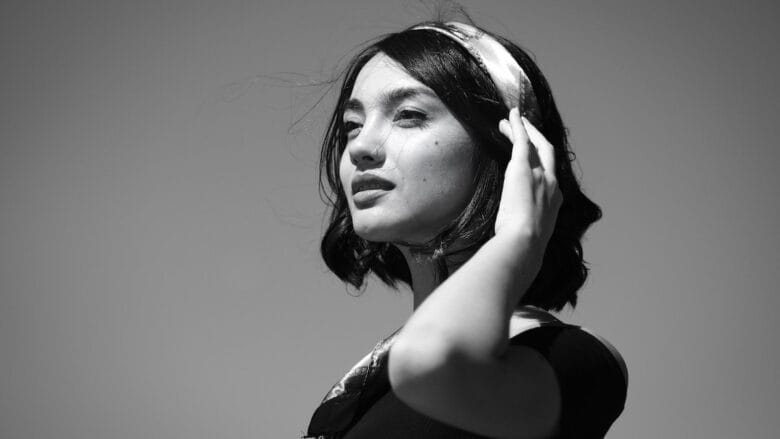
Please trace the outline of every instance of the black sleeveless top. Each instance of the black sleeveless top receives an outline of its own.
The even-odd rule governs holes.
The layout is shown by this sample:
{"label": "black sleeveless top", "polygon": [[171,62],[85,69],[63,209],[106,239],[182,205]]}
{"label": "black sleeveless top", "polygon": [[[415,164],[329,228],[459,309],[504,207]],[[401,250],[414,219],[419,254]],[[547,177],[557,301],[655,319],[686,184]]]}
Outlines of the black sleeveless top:
{"label": "black sleeveless top", "polygon": [[[617,358],[615,353],[597,337],[577,326],[562,323],[555,325],[545,325],[524,331],[510,339],[510,344],[526,346],[539,352],[550,363],[557,377],[561,393],[562,409],[557,438],[603,438],[610,427],[623,410],[627,393],[627,381],[621,360]],[[474,439],[486,437],[448,425],[419,413],[398,399],[390,387],[386,362],[377,361],[372,379],[363,379],[362,396],[355,399],[362,401],[350,417],[351,421],[342,424],[341,430],[323,434],[323,430],[317,431],[314,417],[307,437],[352,439]]]}

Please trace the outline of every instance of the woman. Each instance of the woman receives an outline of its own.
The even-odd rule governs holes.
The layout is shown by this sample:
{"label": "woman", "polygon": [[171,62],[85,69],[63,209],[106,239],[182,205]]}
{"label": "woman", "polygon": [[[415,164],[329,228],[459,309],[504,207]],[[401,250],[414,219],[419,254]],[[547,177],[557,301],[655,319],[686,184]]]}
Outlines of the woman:
{"label": "woman", "polygon": [[565,130],[545,79],[528,55],[511,42],[464,23],[427,22],[385,37],[360,52],[347,68],[340,95],[322,146],[321,171],[332,196],[331,222],[322,242],[322,254],[329,268],[343,280],[359,288],[371,272],[392,287],[399,281],[408,284],[414,292],[414,313],[403,327],[379,344],[332,388],[312,417],[306,438],[501,438],[602,437],[623,409],[628,377],[620,355],[605,341],[579,327],[562,323],[546,311],[576,305],[576,293],[587,277],[580,241],[587,227],[600,217],[600,209],[583,194],[573,173]]}

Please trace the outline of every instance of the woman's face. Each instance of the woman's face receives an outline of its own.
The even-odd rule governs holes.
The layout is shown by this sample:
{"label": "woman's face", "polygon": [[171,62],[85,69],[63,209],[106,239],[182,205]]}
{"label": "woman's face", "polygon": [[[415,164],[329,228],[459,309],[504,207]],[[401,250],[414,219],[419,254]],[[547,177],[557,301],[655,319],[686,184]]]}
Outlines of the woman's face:
{"label": "woman's face", "polygon": [[467,132],[430,88],[413,78],[396,62],[380,52],[367,62],[358,75],[343,117],[348,140],[340,162],[340,177],[350,209],[354,229],[357,235],[369,241],[423,243],[435,237],[443,227],[460,213],[472,196],[474,175],[472,160],[474,145]]}

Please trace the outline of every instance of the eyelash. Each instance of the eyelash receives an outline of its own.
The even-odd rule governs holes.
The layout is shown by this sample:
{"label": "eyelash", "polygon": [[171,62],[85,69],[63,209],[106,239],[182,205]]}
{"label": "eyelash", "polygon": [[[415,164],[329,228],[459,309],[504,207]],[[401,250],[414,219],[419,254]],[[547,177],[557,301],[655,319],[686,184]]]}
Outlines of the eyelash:
{"label": "eyelash", "polygon": [[[418,127],[422,126],[426,123],[428,118],[426,114],[420,111],[414,110],[405,109],[397,112],[395,118],[394,116],[394,121],[405,120],[413,120],[413,126]],[[400,117],[404,115],[408,117]]]}
{"label": "eyelash", "polygon": [[[407,128],[424,127],[428,120],[427,114],[417,110],[404,109],[397,112],[393,118],[393,122],[402,122],[402,127]],[[347,136],[350,137],[353,130],[360,128],[362,126],[360,123],[353,121],[345,121],[343,124],[343,129]]]}
{"label": "eyelash", "polygon": [[348,134],[353,130],[361,126],[360,125],[360,124],[356,122],[352,121],[345,121],[343,124],[343,129],[346,134]]}

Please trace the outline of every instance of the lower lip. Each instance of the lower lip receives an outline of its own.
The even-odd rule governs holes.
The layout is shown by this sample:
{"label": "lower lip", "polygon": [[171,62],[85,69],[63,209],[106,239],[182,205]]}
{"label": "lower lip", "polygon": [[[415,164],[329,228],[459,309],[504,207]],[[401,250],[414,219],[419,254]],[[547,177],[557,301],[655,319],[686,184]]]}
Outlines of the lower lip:
{"label": "lower lip", "polygon": [[363,207],[368,205],[377,199],[386,194],[390,190],[378,189],[372,189],[370,190],[366,190],[353,194],[353,201],[356,207]]}

